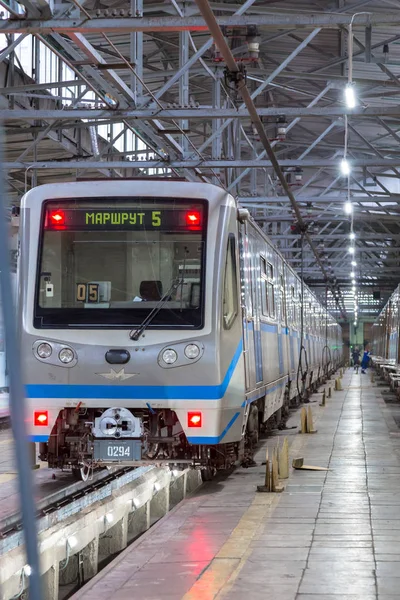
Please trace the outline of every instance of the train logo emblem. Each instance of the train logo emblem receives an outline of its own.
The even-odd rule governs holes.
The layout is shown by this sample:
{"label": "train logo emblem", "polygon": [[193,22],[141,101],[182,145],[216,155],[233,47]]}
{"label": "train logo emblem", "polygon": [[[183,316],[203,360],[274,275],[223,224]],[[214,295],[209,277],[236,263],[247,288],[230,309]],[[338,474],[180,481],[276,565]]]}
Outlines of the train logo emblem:
{"label": "train logo emblem", "polygon": [[123,381],[131,378],[139,374],[135,373],[131,374],[125,373],[124,368],[118,372],[111,368],[110,372],[106,373],[96,373],[96,375],[99,375],[109,380],[119,380]]}

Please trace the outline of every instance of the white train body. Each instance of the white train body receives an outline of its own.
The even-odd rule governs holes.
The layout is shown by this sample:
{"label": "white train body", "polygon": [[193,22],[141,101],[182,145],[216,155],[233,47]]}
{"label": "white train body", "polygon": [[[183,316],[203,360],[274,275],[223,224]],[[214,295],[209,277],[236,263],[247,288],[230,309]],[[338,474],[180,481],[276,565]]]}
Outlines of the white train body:
{"label": "white train body", "polygon": [[[27,395],[29,431],[32,441],[41,442],[41,456],[55,467],[81,469],[116,461],[134,464],[150,461],[180,463],[186,461],[224,466],[243,455],[246,429],[254,431],[254,416],[264,423],[298,395],[297,377],[299,360],[301,299],[301,281],[259,228],[249,219],[239,220],[235,199],[214,185],[181,182],[136,180],[132,181],[99,181],[39,186],[24,195],[21,206],[19,268],[20,330]],[[307,388],[323,376],[324,371],[341,360],[341,329],[307,288],[303,286],[304,342],[308,356],[308,370],[303,382]],[[151,315],[149,324],[142,332],[137,329]]]}

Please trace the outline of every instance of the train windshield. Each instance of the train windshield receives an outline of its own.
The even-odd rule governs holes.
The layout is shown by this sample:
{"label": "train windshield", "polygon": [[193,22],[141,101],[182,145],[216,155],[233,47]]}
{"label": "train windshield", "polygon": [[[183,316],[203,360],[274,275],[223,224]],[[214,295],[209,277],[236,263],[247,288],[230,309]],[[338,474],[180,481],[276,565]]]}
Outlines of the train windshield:
{"label": "train windshield", "polygon": [[43,205],[41,237],[34,323],[36,327],[137,327],[163,299],[162,307],[152,321],[150,328],[201,328],[203,323],[207,202],[199,200],[143,198],[104,198],[49,201]]}

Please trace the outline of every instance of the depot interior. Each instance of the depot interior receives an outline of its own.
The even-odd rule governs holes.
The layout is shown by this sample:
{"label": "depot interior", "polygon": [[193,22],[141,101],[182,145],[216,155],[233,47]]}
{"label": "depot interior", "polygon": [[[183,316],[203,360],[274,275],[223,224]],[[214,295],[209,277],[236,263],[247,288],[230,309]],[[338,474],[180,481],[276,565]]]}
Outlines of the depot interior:
{"label": "depot interior", "polygon": [[[216,6],[220,32],[233,58],[236,72],[207,28],[188,24],[191,18],[200,19],[200,10],[195,2],[159,2],[155,0],[132,0],[130,8],[120,1],[51,2],[3,0],[0,64],[4,157],[11,223],[11,260],[14,265],[17,251],[17,208],[22,195],[32,187],[48,183],[104,178],[168,177],[223,185],[247,209],[284,256],[342,324],[345,344],[362,346],[372,339],[372,326],[399,282],[399,118],[398,111],[400,52],[396,22],[400,9],[395,2],[345,0],[323,7],[314,1],[228,3]],[[179,257],[179,243],[160,239],[157,251],[158,276],[165,289],[173,276],[171,256]],[[112,269],[113,256],[122,252],[129,271],[129,262],[140,264],[140,244],[129,245],[128,235],[107,253],[106,268]],[[139,294],[142,276],[134,282],[120,281],[121,301],[129,301]],[[249,118],[237,82],[245,81],[260,121]],[[284,183],[267,156],[260,131],[260,124],[279,163]],[[198,236],[193,233],[189,260],[198,265]],[[62,251],[49,242],[48,261],[61,259]],[[7,387],[4,358],[0,367],[0,387]],[[43,303],[69,302],[55,294]],[[76,18],[86,24],[78,28],[68,27]],[[140,17],[144,26],[136,27],[131,17]],[[61,14],[64,19],[54,27]]]}

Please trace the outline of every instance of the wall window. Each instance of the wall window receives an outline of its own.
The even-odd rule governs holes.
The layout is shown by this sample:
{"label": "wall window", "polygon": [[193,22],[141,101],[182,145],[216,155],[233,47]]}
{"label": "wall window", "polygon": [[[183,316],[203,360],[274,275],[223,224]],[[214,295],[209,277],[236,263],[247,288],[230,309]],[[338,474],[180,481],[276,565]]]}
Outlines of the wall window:
{"label": "wall window", "polygon": [[261,281],[263,301],[262,305],[263,309],[263,314],[271,318],[275,318],[275,308],[274,285],[274,270],[272,265],[266,261],[266,259],[262,256],[260,256],[261,266]]}
{"label": "wall window", "polygon": [[236,262],[236,244],[234,234],[229,234],[226,258],[223,297],[223,320],[225,329],[230,329],[238,313],[237,275]]}

